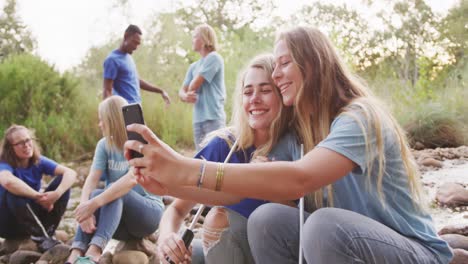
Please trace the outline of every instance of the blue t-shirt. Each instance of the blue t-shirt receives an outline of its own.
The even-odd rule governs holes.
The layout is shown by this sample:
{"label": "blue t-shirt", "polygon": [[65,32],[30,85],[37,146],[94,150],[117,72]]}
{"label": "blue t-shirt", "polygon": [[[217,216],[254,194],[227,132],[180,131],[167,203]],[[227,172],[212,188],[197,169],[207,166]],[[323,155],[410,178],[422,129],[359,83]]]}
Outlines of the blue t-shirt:
{"label": "blue t-shirt", "polygon": [[139,83],[139,79],[136,67],[131,55],[127,53],[122,52],[117,49],[111,52],[105,60],[103,64],[104,70],[103,75],[104,79],[109,79],[113,80],[113,87],[112,92],[114,95],[118,95],[126,99],[128,103],[141,103],[140,88]]}
{"label": "blue t-shirt", "polygon": [[[408,184],[408,177],[404,169],[398,141],[391,128],[382,127],[384,143],[385,167],[382,183],[385,205],[382,204],[377,192],[376,181],[376,175],[378,175],[378,159],[376,154],[369,154],[369,158],[372,162],[370,187],[368,180],[368,165],[366,161],[366,148],[364,135],[356,119],[344,113],[338,116],[332,123],[329,136],[317,145],[317,147],[327,148],[344,156],[356,163],[357,167],[351,172],[333,184],[333,195],[334,207],[350,210],[371,218],[389,227],[404,236],[418,240],[435,254],[443,264],[451,260],[452,254],[447,243],[438,237],[434,228],[431,215],[420,211],[414,206]],[[367,139],[371,146],[377,145],[375,135],[370,134]],[[351,114],[356,115],[359,119],[364,120],[360,112],[355,111]],[[363,122],[365,129],[368,123]]]}
{"label": "blue t-shirt", "polygon": [[194,106],[193,119],[193,123],[198,123],[210,120],[225,120],[226,118],[224,108],[224,104],[226,96],[226,92],[224,78],[224,62],[221,56],[216,52],[211,52],[211,53],[190,65],[184,81],[184,86],[188,86],[196,76],[201,75],[205,79],[201,86],[197,91],[198,98]]}
{"label": "blue t-shirt", "polygon": [[[109,148],[104,137],[97,144],[92,165],[92,170],[101,170],[106,176],[106,183],[110,184],[115,182],[127,173],[129,169],[129,165],[123,154],[123,152],[118,150]],[[137,184],[132,190],[149,199],[156,200],[163,208],[164,206],[161,197],[147,192],[141,185]]]}
{"label": "blue t-shirt", "polygon": [[41,186],[41,182],[43,174],[54,176],[55,169],[58,165],[56,162],[44,156],[40,156],[38,163],[31,166],[27,168],[15,168],[11,166],[6,162],[0,161],[0,171],[6,170],[10,172],[18,178],[20,179],[32,188],[37,191],[39,191]]}
{"label": "blue t-shirt", "polygon": [[[201,158],[202,155],[206,160],[218,162],[224,162],[230,150],[230,148],[225,139],[215,137],[198,153],[196,154],[195,158]],[[236,204],[225,206],[230,209],[237,212],[243,216],[248,218],[255,209],[261,205],[269,202],[270,201],[249,198],[245,198]],[[244,151],[237,151],[233,153],[228,163],[249,163],[255,148],[251,147]],[[276,148],[270,152],[269,157],[274,156],[276,160],[292,161],[292,156],[288,154],[289,148]],[[285,146],[290,145],[294,148],[294,143],[288,142],[291,140],[295,141],[295,137],[287,134],[276,144],[279,146]]]}

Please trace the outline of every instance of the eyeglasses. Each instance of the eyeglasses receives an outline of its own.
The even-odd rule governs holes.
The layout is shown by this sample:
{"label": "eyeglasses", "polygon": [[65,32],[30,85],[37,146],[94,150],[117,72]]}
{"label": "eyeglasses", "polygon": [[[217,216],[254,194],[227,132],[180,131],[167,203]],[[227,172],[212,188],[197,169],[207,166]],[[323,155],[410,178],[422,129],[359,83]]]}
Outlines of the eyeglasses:
{"label": "eyeglasses", "polygon": [[33,138],[29,138],[22,140],[16,143],[12,144],[15,148],[17,146],[21,146],[23,147],[27,145],[28,144],[29,144],[34,140],[36,139]]}

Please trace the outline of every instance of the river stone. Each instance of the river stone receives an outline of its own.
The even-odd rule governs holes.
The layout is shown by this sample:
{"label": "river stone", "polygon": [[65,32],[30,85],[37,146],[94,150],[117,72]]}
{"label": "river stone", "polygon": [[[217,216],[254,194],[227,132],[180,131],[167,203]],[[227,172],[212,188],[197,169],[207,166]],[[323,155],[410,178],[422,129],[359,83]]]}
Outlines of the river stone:
{"label": "river stone", "polygon": [[149,260],[146,254],[140,251],[128,250],[124,250],[126,251],[121,251],[115,254],[114,255],[112,261],[113,264],[148,264]]}
{"label": "river stone", "polygon": [[41,253],[33,251],[22,250],[18,250],[10,256],[9,263],[12,264],[25,264],[34,263],[41,257]]}
{"label": "river stone", "polygon": [[52,264],[60,264],[65,263],[65,262],[69,255],[70,251],[70,246],[63,244],[58,244],[47,251],[41,256],[39,260],[43,261],[47,261],[47,263]]}

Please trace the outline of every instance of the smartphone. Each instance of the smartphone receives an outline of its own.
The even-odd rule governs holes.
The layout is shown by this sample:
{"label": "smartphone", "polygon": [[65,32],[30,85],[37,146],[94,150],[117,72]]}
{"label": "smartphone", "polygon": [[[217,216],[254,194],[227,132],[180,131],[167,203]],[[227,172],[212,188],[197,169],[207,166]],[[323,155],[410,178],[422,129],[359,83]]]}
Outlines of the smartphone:
{"label": "smartphone", "polygon": [[[123,116],[124,118],[125,126],[136,123],[139,124],[145,124],[144,121],[142,109],[141,105],[138,103],[134,103],[132,104],[126,105],[122,107]],[[127,138],[130,140],[136,140],[141,142],[144,144],[148,143],[147,142],[141,135],[135,132],[126,130],[127,132]],[[144,156],[140,153],[132,150],[130,153],[131,158],[143,157]]]}

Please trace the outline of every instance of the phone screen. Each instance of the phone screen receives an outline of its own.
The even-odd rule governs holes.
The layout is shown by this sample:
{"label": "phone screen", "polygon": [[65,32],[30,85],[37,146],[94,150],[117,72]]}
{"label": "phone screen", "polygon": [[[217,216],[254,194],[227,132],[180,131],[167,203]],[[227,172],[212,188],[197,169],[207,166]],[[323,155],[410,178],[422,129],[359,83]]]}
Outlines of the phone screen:
{"label": "phone screen", "polygon": [[[125,126],[136,123],[141,124],[145,124],[144,121],[142,109],[140,105],[141,104],[136,103],[134,104],[130,104],[122,107],[123,116],[124,118]],[[140,134],[130,131],[127,130],[127,138],[130,140],[136,140],[141,142],[145,144],[147,143]],[[131,158],[142,157],[144,156],[140,153],[135,151],[131,151],[130,156],[131,154]]]}

